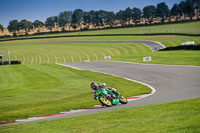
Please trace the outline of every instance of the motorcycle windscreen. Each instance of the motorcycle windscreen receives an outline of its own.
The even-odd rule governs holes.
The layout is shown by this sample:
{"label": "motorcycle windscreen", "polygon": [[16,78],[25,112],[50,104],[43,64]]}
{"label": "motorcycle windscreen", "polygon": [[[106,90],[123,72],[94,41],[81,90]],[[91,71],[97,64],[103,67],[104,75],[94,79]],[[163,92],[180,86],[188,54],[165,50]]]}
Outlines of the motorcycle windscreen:
{"label": "motorcycle windscreen", "polygon": [[107,95],[109,93],[104,89],[101,90],[102,93]]}

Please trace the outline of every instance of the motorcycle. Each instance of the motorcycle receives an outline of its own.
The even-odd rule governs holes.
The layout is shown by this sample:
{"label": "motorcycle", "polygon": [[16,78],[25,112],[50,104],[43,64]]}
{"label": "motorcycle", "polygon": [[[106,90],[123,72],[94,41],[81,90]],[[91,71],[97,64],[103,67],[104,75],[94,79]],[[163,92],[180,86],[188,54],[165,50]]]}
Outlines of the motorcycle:
{"label": "motorcycle", "polygon": [[107,84],[104,83],[99,85],[99,89],[96,92],[97,95],[96,95],[98,99],[102,106],[111,107],[112,105],[116,105],[120,103],[123,104],[127,104],[128,102],[126,98],[127,97],[125,97],[122,95],[118,93],[119,94],[114,93],[112,88],[108,87],[105,88],[104,86]]}

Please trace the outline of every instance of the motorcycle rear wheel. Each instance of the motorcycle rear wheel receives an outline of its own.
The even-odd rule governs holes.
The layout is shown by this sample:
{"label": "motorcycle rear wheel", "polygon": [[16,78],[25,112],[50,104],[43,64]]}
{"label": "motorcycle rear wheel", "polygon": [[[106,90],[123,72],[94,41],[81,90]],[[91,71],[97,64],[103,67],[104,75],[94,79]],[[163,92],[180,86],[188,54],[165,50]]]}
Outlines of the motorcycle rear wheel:
{"label": "motorcycle rear wheel", "polygon": [[101,104],[106,106],[107,107],[111,107],[112,105],[112,103],[107,99],[103,97],[100,97],[99,100]]}

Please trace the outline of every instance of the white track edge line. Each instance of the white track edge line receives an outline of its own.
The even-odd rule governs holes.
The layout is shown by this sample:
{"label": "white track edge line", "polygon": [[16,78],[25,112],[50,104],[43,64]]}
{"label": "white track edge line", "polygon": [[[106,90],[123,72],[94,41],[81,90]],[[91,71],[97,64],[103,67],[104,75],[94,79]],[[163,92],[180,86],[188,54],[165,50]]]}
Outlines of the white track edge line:
{"label": "white track edge line", "polygon": [[133,62],[119,61],[109,61],[111,62],[115,62],[126,63],[133,64],[144,65],[148,65],[157,66],[155,65],[160,66],[165,66],[178,67],[193,67],[196,68],[194,67],[199,68],[200,66],[196,66],[184,65],[173,65],[159,64],[149,64],[139,63]]}
{"label": "white track edge line", "polygon": [[84,70],[82,69],[68,65],[60,63],[55,63],[58,65],[59,65],[63,66],[68,67],[79,70]]}

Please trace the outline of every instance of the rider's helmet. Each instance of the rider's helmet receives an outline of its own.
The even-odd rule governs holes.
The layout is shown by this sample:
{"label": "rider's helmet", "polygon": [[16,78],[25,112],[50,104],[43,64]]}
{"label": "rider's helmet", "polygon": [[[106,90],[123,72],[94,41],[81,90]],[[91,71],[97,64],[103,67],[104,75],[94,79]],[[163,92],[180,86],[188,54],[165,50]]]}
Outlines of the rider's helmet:
{"label": "rider's helmet", "polygon": [[90,85],[90,87],[94,90],[98,89],[98,84],[97,86],[96,82],[92,82]]}

